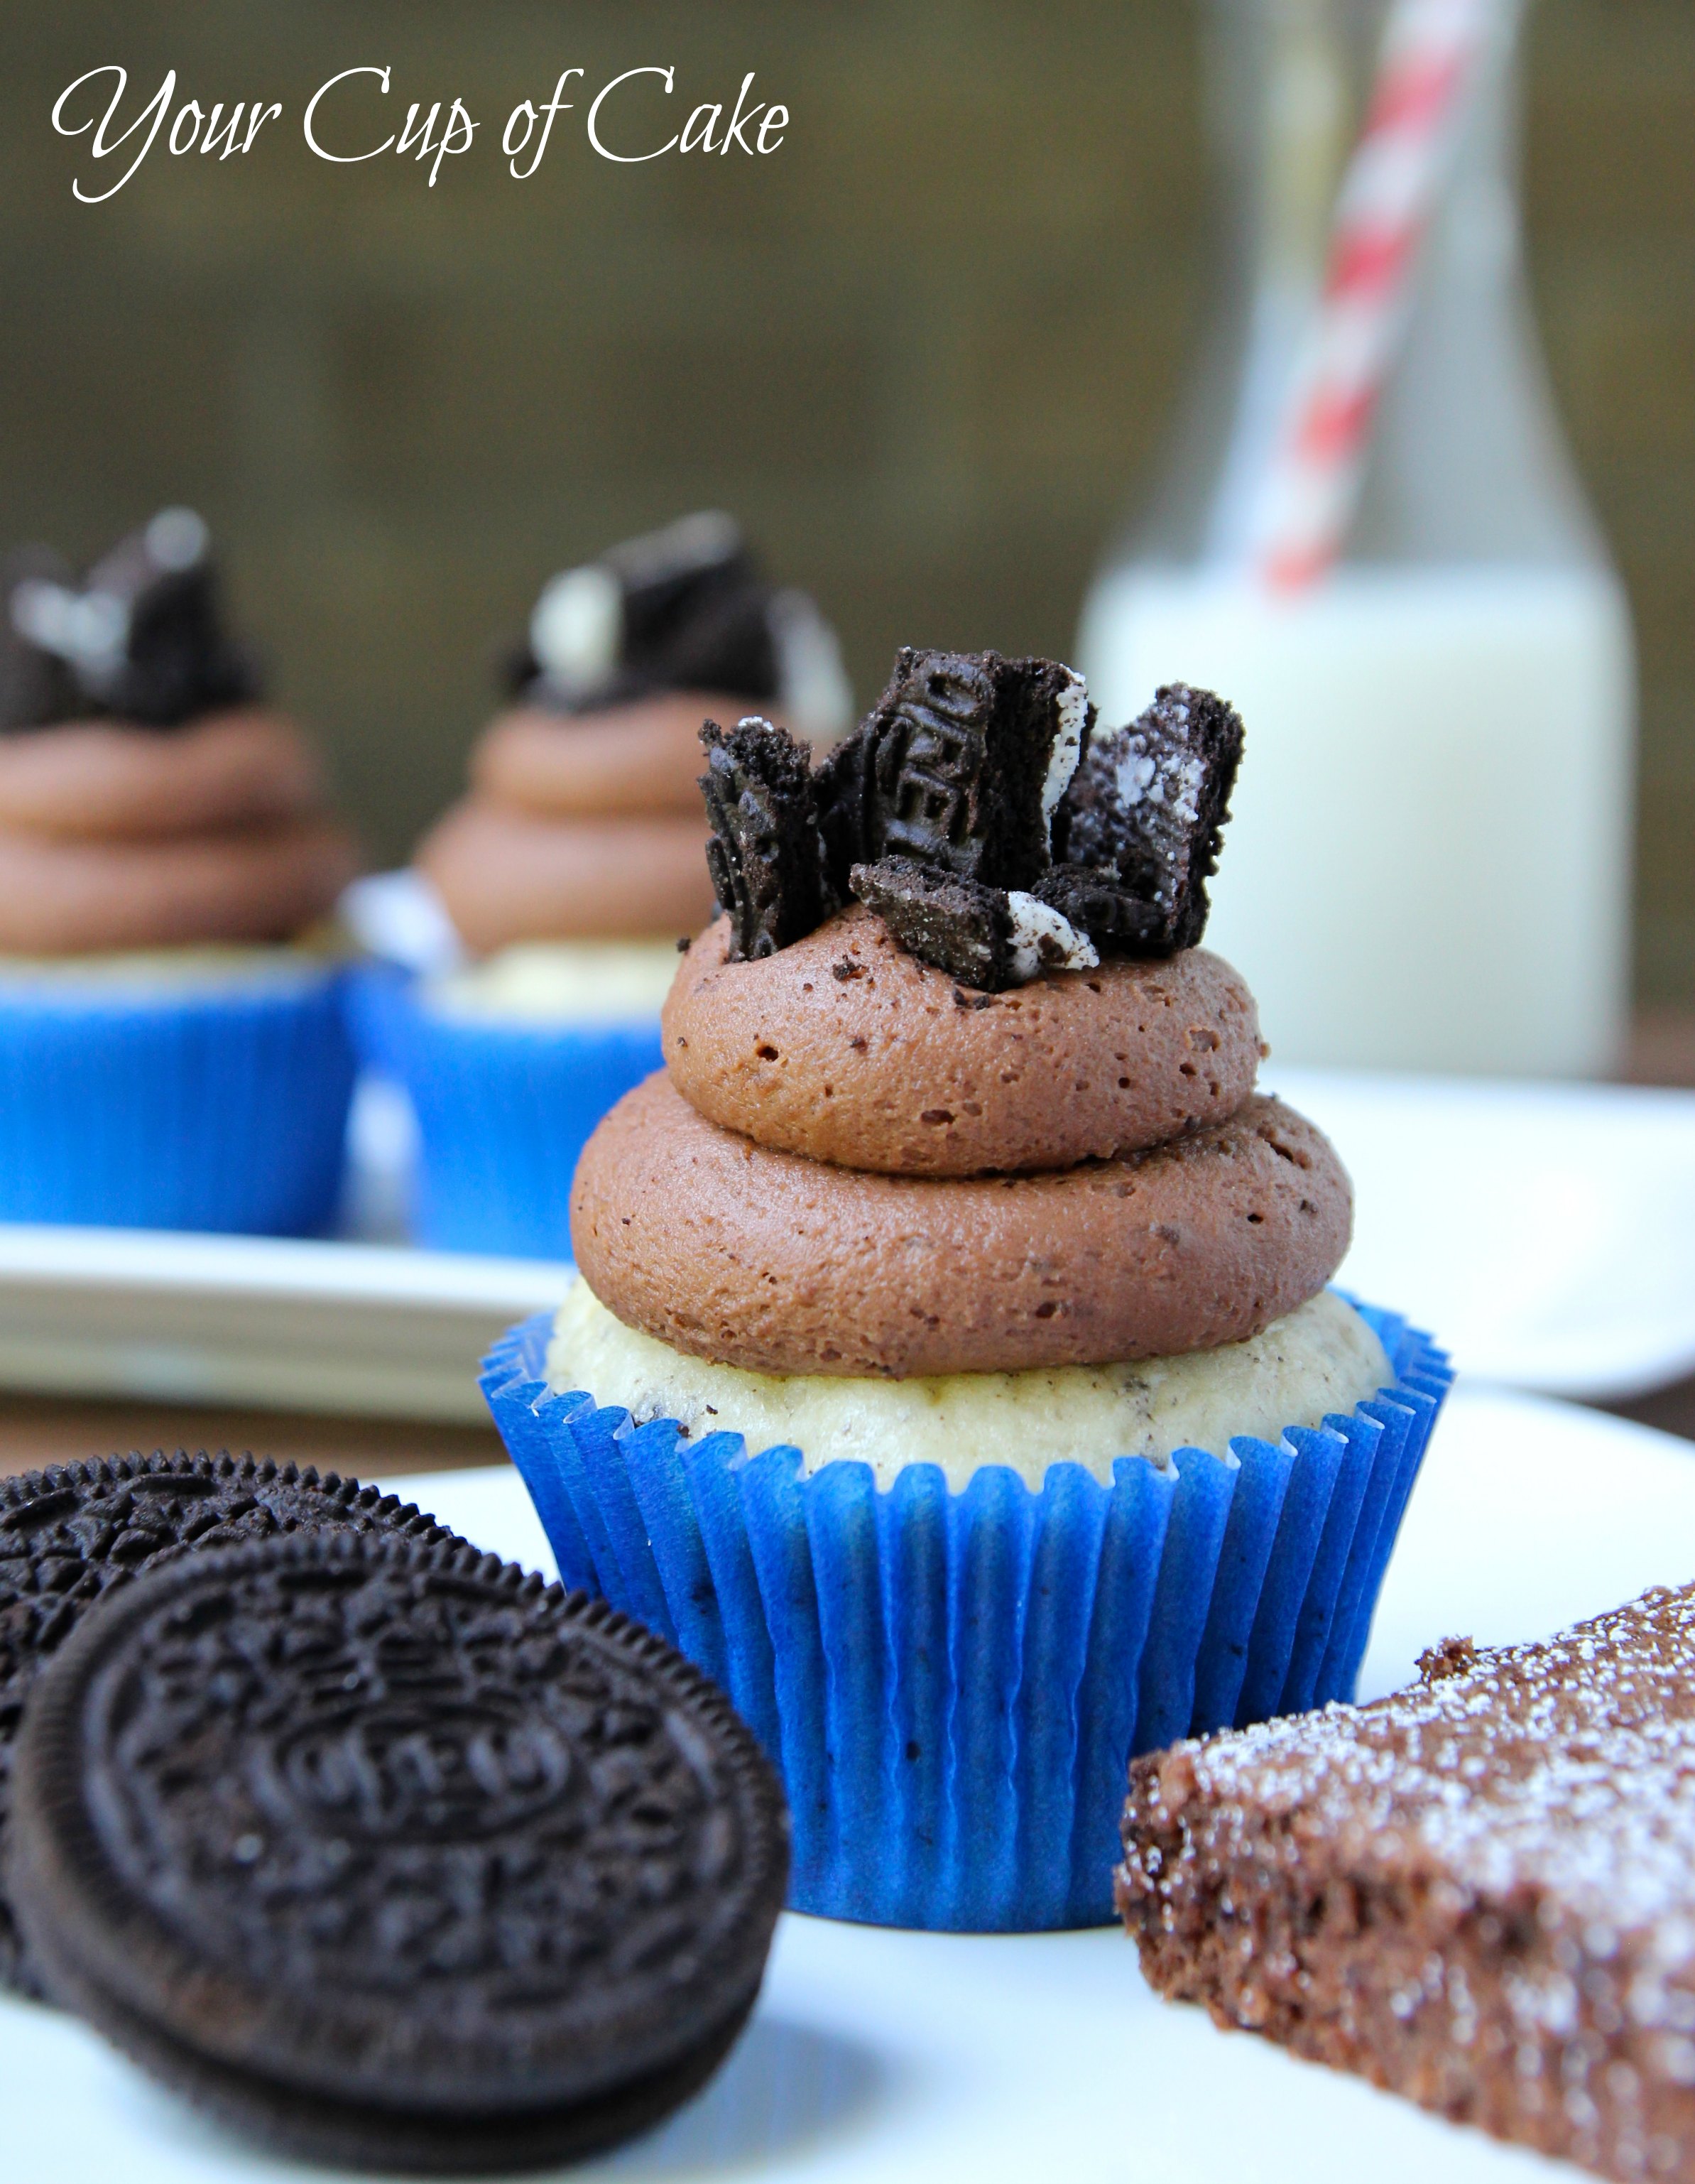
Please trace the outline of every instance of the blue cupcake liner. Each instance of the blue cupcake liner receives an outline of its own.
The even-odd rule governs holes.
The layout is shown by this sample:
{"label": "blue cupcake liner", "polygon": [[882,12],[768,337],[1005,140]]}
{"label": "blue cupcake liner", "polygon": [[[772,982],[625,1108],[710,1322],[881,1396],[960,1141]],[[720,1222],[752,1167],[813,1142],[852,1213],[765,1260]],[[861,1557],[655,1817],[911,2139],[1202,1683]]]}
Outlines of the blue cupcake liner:
{"label": "blue cupcake liner", "polygon": [[1229,1461],[1186,1448],[1167,1466],[1120,1457],[1109,1488],[1073,1462],[1051,1466],[1038,1494],[1007,1468],[983,1468],[955,1495],[936,1466],[911,1465],[880,1494],[868,1464],[836,1461],[807,1479],[792,1446],[751,1454],[731,1432],[688,1441],[674,1419],[634,1425],[628,1412],[546,1387],[547,1312],[510,1330],[486,1360],[481,1384],[496,1423],[532,1497],[566,1584],[603,1596],[675,1643],[727,1691],[782,1772],[793,1815],[792,1908],[820,1915],[931,1930],[1027,1930],[1107,1923],[1130,1758],[1179,1738],[1351,1696],[1385,1568],[1451,1373],[1445,1355],[1396,1315],[1360,1305],[1390,1358],[1394,1384],[1320,1428],[1232,1440]]}
{"label": "blue cupcake liner", "polygon": [[166,985],[122,994],[46,975],[0,989],[0,1220],[292,1235],[323,1232],[332,1224],[341,1190],[354,1058],[343,1012],[339,967],[306,961],[284,976],[180,990]]}
{"label": "blue cupcake liner", "polygon": [[663,1064],[659,1018],[565,1027],[496,1022],[435,1011],[421,999],[414,981],[386,967],[361,967],[353,988],[355,1028],[367,1063],[400,1081],[410,1096],[419,1123],[420,1152],[412,1224],[420,1241],[442,1249],[559,1259],[570,1257],[569,1195],[578,1157],[597,1123],[622,1095]]}

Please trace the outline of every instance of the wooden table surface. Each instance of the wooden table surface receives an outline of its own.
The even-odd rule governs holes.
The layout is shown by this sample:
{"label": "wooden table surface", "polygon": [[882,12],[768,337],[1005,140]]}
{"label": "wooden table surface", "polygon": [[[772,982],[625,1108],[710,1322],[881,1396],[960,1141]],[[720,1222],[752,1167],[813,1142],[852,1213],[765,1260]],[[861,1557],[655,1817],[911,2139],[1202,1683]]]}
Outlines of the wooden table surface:
{"label": "wooden table surface", "polygon": [[[18,1472],[96,1454],[180,1447],[256,1452],[362,1478],[497,1463],[504,1460],[503,1446],[492,1428],[223,1407],[200,1407],[170,1401],[108,1401],[0,1395],[0,1474]],[[1632,1083],[1695,1087],[1695,1012],[1663,1011],[1638,1017],[1623,1077]],[[1695,1377],[1636,1401],[1603,1407],[1695,1441]]]}

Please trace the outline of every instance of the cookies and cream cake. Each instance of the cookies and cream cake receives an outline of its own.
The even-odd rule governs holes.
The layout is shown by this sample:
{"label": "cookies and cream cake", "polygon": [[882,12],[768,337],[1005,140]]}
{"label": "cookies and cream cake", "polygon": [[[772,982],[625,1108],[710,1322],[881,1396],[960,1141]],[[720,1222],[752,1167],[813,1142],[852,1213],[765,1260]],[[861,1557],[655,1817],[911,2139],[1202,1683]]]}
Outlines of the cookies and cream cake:
{"label": "cookies and cream cake", "polygon": [[357,867],[352,838],[328,813],[318,760],[292,722],[262,703],[254,666],[224,632],[206,525],[191,510],[164,509],[77,578],[58,558],[39,551],[17,556],[8,573],[0,639],[0,968],[97,957],[108,978],[128,971],[143,983],[172,967],[151,961],[151,950],[199,950],[175,972],[207,983],[254,968],[239,951],[291,941],[327,916]]}
{"label": "cookies and cream cake", "polygon": [[757,716],[703,730],[716,918],[686,950],[661,1017],[665,1067],[626,1093],[589,1139],[575,1170],[570,1220],[578,1279],[560,1308],[509,1332],[486,1363],[487,1399],[568,1577],[670,1633],[726,1686],[782,1766],[795,1820],[794,1905],[828,1915],[976,1932],[1081,1925],[1108,1919],[1126,1763],[1135,1751],[1351,1692],[1383,1574],[1448,1377],[1440,1353],[1392,1313],[1356,1306],[1327,1287],[1349,1242],[1352,1186],[1323,1134],[1254,1084],[1263,1050],[1253,999],[1236,972],[1198,946],[1242,727],[1222,699],[1173,685],[1130,726],[1101,733],[1080,678],[1058,662],[904,649],[878,705],[823,759]]}

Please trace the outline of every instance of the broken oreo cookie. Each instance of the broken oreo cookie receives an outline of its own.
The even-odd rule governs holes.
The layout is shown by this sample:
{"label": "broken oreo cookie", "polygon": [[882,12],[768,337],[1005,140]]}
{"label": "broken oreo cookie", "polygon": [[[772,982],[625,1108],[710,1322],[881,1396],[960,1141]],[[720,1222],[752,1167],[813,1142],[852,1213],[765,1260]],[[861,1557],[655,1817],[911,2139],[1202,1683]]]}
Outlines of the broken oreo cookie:
{"label": "broken oreo cookie", "polygon": [[873,865],[855,865],[849,877],[853,893],[876,914],[907,951],[981,992],[1002,991],[1052,970],[1092,968],[1099,960],[1086,934],[1052,906],[1029,892],[993,889],[903,857],[888,857]]}
{"label": "broken oreo cookie", "polygon": [[0,728],[20,730],[83,716],[106,717],[164,729],[253,699],[259,687],[253,663],[224,632],[206,525],[192,510],[171,507],[125,538],[90,570],[80,586],[63,565],[41,555],[19,562],[7,582],[3,607],[8,626],[0,681]]}
{"label": "broken oreo cookie", "polygon": [[264,1459],[179,1453],[81,1462],[0,1480],[0,1986],[39,1995],[42,1982],[19,1938],[3,1890],[15,1741],[27,1697],[40,1674],[86,1612],[107,1591],[185,1547],[228,1545],[297,1531],[371,1533],[427,1542],[453,1544],[455,1535],[396,1496],[350,1480]]}
{"label": "broken oreo cookie", "polygon": [[901,649],[889,686],[871,714],[823,763],[819,772],[820,815],[832,888],[843,896],[852,866],[903,857],[998,889],[1031,890],[1050,865],[1053,816],[1086,744],[1092,715],[1083,680],[1054,661]]}
{"label": "broken oreo cookie", "polygon": [[779,705],[801,733],[820,738],[840,733],[851,716],[851,699],[833,632],[807,594],[793,590],[775,591],[762,577],[737,525],[722,511],[701,511],[610,549],[595,560],[552,577],[531,616],[528,644],[513,663],[508,678],[512,692],[529,703],[570,714],[631,701],[659,691],[693,690]]}
{"label": "broken oreo cookie", "polygon": [[297,1538],[175,1560],[121,1590],[89,1616],[37,1685],[20,1745],[13,1866],[23,1923],[58,1993],[140,2062],[206,2107],[302,2153],[343,2164],[440,2171],[512,2166],[589,2153],[658,2120],[702,2084],[733,2043],[756,1998],[787,1877],[787,1819],[772,1769],[723,1696],[670,1646],[607,1607],[473,1551],[363,1539]]}
{"label": "broken oreo cookie", "polygon": [[[1170,954],[1199,944],[1209,912],[1204,883],[1216,869],[1220,835],[1242,749],[1242,723],[1232,707],[1212,693],[1177,683],[1159,688],[1153,703],[1132,725],[1095,735],[1056,814],[1054,855],[1075,871],[1059,873],[1040,891],[1070,916],[1075,905],[1099,945],[1128,953]],[[1145,922],[1136,906],[1146,905],[1154,916]]]}
{"label": "broken oreo cookie", "polygon": [[715,895],[732,922],[729,961],[753,960],[772,954],[814,930],[835,905],[825,893],[815,791],[808,752],[787,731],[752,716],[728,733],[708,721],[700,731],[709,768],[700,781],[711,832],[706,857]]}

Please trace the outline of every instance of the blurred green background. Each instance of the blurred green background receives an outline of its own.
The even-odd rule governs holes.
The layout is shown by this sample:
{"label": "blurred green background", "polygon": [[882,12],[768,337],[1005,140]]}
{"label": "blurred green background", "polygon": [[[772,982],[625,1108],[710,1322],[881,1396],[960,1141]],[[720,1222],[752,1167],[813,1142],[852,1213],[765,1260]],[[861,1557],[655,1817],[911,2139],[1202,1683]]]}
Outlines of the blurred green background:
{"label": "blurred green background", "polygon": [[[465,750],[491,703],[490,666],[549,571],[690,506],[717,503],[742,515],[777,576],[809,586],[837,622],[862,701],[902,640],[1065,653],[1089,571],[1132,500],[1189,365],[1205,261],[1195,18],[1190,0],[728,0],[564,6],[515,0],[219,0],[218,6],[58,0],[6,10],[0,45],[0,538],[46,538],[81,557],[168,499],[199,505],[222,543],[242,626],[264,646],[280,694],[322,733],[374,859],[395,860],[460,784]],[[1637,972],[1646,1001],[1695,1003],[1695,6],[1688,0],[1540,0],[1528,39],[1527,211],[1537,303],[1567,426],[1635,602],[1643,681]],[[779,155],[613,167],[587,152],[576,112],[533,180],[510,180],[495,141],[507,112],[578,64],[590,81],[652,61],[676,65],[675,107],[733,95],[746,69],[794,115]],[[115,59],[144,98],[174,65],[180,99],[278,98],[286,109],[244,161],[153,155],[108,204],[72,201],[81,148],[52,135],[48,110],[73,76]],[[390,109],[459,95],[483,125],[475,156],[428,171],[394,158],[338,169],[308,156],[297,131],[310,92],[342,67],[392,64]]]}

